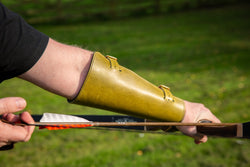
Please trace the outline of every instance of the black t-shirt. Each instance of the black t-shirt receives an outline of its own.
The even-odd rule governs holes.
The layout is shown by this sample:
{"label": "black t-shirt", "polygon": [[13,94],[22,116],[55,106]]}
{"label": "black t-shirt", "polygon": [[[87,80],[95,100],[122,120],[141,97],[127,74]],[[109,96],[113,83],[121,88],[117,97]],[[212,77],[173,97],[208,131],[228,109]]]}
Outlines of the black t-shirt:
{"label": "black t-shirt", "polygon": [[48,43],[49,37],[40,32],[36,30],[25,22],[23,18],[17,14],[7,9],[4,5],[0,3],[0,84],[4,80],[12,78],[22,74],[30,69],[39,59],[43,53]]}

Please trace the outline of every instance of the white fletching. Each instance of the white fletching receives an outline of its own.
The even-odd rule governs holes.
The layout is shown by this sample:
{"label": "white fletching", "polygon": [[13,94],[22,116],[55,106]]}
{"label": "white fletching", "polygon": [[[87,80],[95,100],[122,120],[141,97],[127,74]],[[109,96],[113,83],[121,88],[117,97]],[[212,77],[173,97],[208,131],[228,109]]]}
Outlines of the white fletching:
{"label": "white fletching", "polygon": [[62,114],[48,113],[44,113],[40,121],[41,122],[90,122],[89,120],[79,117],[75,116]]}

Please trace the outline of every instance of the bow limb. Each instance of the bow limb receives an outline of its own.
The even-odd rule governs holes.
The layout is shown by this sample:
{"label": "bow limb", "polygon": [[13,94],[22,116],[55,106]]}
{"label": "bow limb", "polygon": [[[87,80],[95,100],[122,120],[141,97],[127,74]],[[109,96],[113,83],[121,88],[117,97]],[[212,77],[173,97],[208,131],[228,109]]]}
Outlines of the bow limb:
{"label": "bow limb", "polygon": [[[133,130],[150,132],[160,130],[169,131],[169,129],[172,133],[173,131],[177,131],[176,126],[184,126],[185,124],[186,123],[182,123],[164,122],[159,124],[156,122],[148,122],[148,120],[140,118],[130,116],[122,115],[76,115],[76,116],[87,119],[88,120],[92,122],[103,122],[102,127],[109,128],[114,128],[118,130],[121,129]],[[210,136],[227,137],[246,138],[250,139],[250,124],[249,122],[243,123],[210,123],[204,122],[202,123],[194,123],[194,126],[197,126],[197,130],[199,134],[200,133]],[[35,121],[39,121],[40,120],[42,116],[40,115],[32,115]],[[107,123],[106,125],[104,124],[109,122],[112,125],[107,126]],[[118,122],[120,123],[122,122],[123,124],[114,125]],[[131,123],[134,123],[138,125],[135,125],[131,126]],[[189,124],[190,127],[193,124]]]}
{"label": "bow limb", "polygon": [[[209,136],[226,137],[241,138],[245,138],[250,139],[250,122],[242,123],[189,123],[167,122],[149,122],[145,119],[130,116],[118,115],[76,115],[86,119],[92,122],[90,126],[95,126],[108,129],[112,129],[121,130],[123,129],[148,132],[154,132],[158,130],[170,131],[172,132],[178,130],[174,127],[179,126],[197,126],[197,132]],[[39,121],[43,115],[31,115],[35,121]],[[84,124],[80,122],[76,123],[72,122],[71,128],[80,128],[78,127],[73,127],[77,124]],[[60,124],[62,125],[62,122],[59,122],[52,125],[49,122],[48,125],[56,127]],[[44,126],[44,123],[37,122],[36,126]],[[85,125],[90,123],[84,123]],[[64,124],[62,127],[64,127],[65,123]]]}

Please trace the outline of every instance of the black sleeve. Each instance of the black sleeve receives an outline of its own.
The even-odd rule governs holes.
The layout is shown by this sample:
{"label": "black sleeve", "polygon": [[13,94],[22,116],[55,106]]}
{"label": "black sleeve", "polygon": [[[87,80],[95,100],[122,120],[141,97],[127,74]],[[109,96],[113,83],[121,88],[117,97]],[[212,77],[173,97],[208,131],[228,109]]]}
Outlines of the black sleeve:
{"label": "black sleeve", "polygon": [[36,30],[25,22],[23,18],[17,14],[7,9],[4,5],[0,3],[0,84],[4,80],[15,77],[29,70],[39,59],[42,55],[48,43],[49,37],[40,32]]}

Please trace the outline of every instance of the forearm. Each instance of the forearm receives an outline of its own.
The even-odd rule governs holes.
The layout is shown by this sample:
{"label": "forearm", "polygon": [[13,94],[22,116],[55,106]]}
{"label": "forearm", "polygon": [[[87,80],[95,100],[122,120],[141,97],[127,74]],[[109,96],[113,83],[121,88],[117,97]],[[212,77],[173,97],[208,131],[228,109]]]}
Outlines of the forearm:
{"label": "forearm", "polygon": [[57,42],[52,39],[50,39],[48,44],[42,56],[39,60],[30,70],[19,76],[19,77],[35,84],[42,88],[47,90],[51,92],[70,99],[74,98],[78,93],[87,74],[90,64],[92,58],[93,52],[89,51],[76,47],[63,44]]}
{"label": "forearm", "polygon": [[[184,113],[184,106],[182,100],[171,95],[169,89],[162,86],[160,88],[147,81],[128,69],[119,65],[115,59],[106,57],[97,52],[95,54],[94,58],[92,58],[93,52],[79,48],[62,44],[50,39],[47,48],[38,62],[28,71],[20,76],[20,77],[41,87],[51,92],[65,97],[71,100],[74,99],[73,103],[77,103],[105,109],[126,114],[131,114],[154,119],[177,121],[181,121]],[[87,95],[86,97],[82,95],[83,91]],[[88,74],[88,80],[85,79]],[[81,89],[84,83],[84,89]],[[167,108],[168,112],[164,112]],[[82,103],[83,100],[86,103]]]}
{"label": "forearm", "polygon": [[[202,119],[207,119],[213,122],[220,122],[207,108],[200,104],[190,103],[173,96],[168,88],[162,86],[158,88],[131,71],[119,65],[116,59],[105,57],[96,52],[93,59],[93,52],[79,48],[62,44],[50,39],[47,47],[39,61],[28,71],[19,77],[33,83],[53,93],[63,96],[77,104],[81,104],[131,115],[135,115],[147,118],[151,118],[156,120],[171,121],[196,122]],[[181,127],[180,130],[184,133],[195,138],[196,143],[203,142],[207,140],[206,136],[196,137],[196,131],[195,127]],[[85,81],[85,79],[88,74],[88,77]]]}

